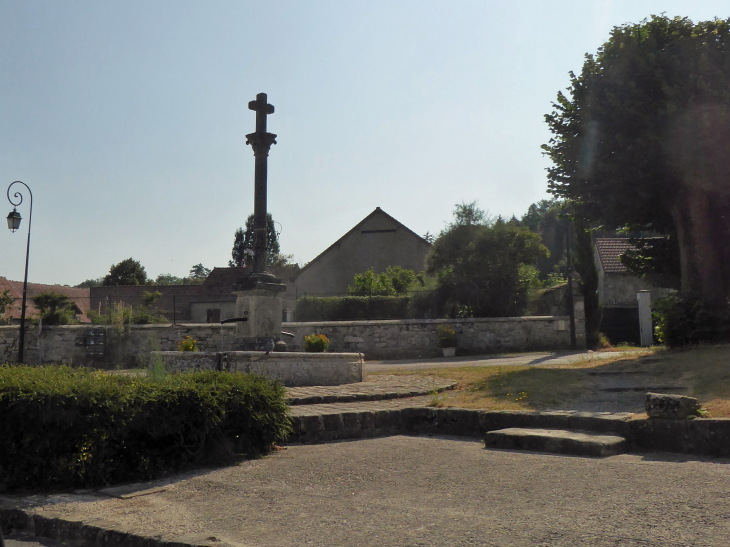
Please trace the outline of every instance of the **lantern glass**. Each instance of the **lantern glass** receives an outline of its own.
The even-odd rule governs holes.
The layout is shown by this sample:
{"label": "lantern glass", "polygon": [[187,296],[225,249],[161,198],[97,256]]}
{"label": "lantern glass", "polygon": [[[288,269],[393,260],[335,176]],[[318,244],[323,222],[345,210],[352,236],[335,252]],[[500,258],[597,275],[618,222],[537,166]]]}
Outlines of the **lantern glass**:
{"label": "lantern glass", "polygon": [[13,211],[8,214],[7,218],[8,228],[13,232],[19,229],[21,221],[21,216],[14,207]]}

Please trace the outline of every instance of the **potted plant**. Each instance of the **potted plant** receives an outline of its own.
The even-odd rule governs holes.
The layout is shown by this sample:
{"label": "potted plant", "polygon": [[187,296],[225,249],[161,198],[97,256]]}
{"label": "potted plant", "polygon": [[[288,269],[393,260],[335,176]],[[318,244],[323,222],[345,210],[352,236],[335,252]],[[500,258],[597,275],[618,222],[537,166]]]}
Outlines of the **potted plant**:
{"label": "potted plant", "polygon": [[444,357],[451,357],[455,356],[457,338],[455,330],[449,325],[441,325],[437,327],[438,335],[438,342],[439,346],[442,350]]}
{"label": "potted plant", "polygon": [[323,334],[313,334],[305,337],[305,352],[325,352],[329,346],[330,342],[328,338]]}

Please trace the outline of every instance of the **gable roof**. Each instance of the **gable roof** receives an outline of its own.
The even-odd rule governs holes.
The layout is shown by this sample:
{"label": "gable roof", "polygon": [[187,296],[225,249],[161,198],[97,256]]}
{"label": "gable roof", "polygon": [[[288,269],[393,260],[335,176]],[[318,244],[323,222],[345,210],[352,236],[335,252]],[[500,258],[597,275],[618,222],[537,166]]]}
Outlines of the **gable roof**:
{"label": "gable roof", "polygon": [[[80,315],[80,322],[90,322],[86,314],[90,306],[90,289],[86,288],[75,288],[57,285],[51,285],[32,283],[27,283],[26,318],[38,313],[37,309],[30,298],[47,291],[66,295],[75,306]],[[10,296],[15,300],[10,306],[9,314],[10,318],[19,320],[21,316],[21,310],[23,287],[23,282],[9,280],[4,277],[0,276],[0,294],[9,289]]]}
{"label": "gable roof", "polygon": [[[214,267],[202,285],[204,292],[211,294],[232,294],[233,286],[241,280],[239,279],[249,271],[247,269],[239,267]],[[269,265],[266,269],[276,277],[281,279],[286,284],[299,270],[298,264],[288,264],[290,265],[276,266]]]}
{"label": "gable roof", "polygon": [[596,238],[594,243],[597,250],[602,269],[606,273],[625,273],[629,270],[620,262],[620,256],[630,249],[635,249],[635,246],[630,243],[628,238]]}
{"label": "gable roof", "polygon": [[290,278],[293,282],[302,272],[306,270],[312,265],[333,249],[337,247],[340,243],[342,241],[351,234],[357,231],[362,225],[373,217],[377,215],[383,216],[392,221],[399,227],[404,229],[408,233],[414,236],[430,247],[432,244],[422,237],[411,230],[406,226],[390,215],[384,212],[380,207],[376,207],[373,211],[347,232],[313,259],[310,261]]}

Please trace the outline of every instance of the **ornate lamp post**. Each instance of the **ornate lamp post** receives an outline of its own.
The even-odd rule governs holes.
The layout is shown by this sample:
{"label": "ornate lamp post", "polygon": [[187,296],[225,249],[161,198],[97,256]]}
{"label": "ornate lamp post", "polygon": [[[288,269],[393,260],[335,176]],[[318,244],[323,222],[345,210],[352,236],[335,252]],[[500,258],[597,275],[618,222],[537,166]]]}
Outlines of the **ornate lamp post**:
{"label": "ornate lamp post", "polygon": [[11,188],[16,184],[22,184],[27,190],[30,196],[30,204],[28,224],[28,232],[26,253],[25,270],[22,301],[19,343],[18,362],[23,363],[25,314],[26,310],[26,303],[28,268],[29,247],[32,215],[32,193],[29,187],[23,181],[14,181],[9,186],[7,192],[8,201],[15,207],[7,216],[8,228],[13,232],[19,229],[22,217],[16,208],[21,205],[23,198],[22,194],[18,191],[14,192],[13,197],[16,201],[11,198]]}

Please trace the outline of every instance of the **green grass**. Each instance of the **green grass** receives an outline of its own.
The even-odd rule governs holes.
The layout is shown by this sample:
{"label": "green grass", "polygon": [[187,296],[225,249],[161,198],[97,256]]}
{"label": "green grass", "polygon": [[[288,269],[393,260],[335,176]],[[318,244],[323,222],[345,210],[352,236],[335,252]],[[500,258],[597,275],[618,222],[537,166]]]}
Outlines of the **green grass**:
{"label": "green grass", "polygon": [[687,387],[686,395],[697,397],[711,417],[730,417],[730,345],[717,345],[678,350],[655,348],[650,353],[638,352],[630,357],[621,354],[605,359],[586,359],[575,363],[563,365],[507,366],[479,366],[391,371],[386,374],[409,374],[437,376],[457,381],[457,389],[447,396],[431,401],[432,406],[508,410],[534,410],[587,408],[596,397],[601,386],[601,377],[588,372],[640,372],[625,377],[629,383],[635,379],[637,383],[649,385],[681,385]]}

